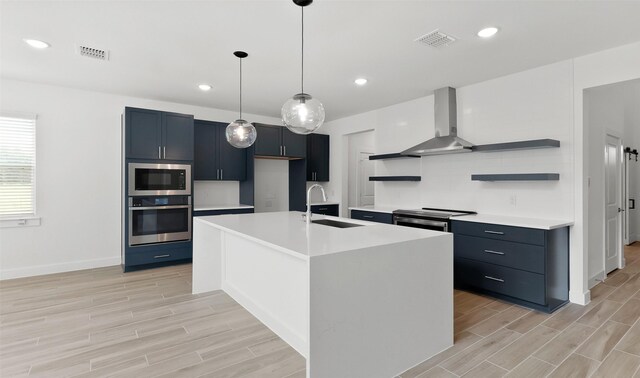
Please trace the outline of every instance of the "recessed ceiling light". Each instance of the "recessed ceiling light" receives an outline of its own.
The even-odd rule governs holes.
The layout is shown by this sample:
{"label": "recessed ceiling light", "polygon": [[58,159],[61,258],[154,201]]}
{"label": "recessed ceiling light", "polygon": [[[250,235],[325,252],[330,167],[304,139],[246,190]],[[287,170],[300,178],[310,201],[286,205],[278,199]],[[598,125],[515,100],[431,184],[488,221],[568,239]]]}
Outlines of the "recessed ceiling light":
{"label": "recessed ceiling light", "polygon": [[212,86],[208,84],[201,84],[198,86],[200,90],[204,91],[208,91],[212,89]]}
{"label": "recessed ceiling light", "polygon": [[484,38],[488,38],[493,36],[498,32],[498,28],[494,27],[488,27],[481,30],[477,33],[478,36]]}
{"label": "recessed ceiling light", "polygon": [[39,49],[44,49],[50,47],[50,44],[46,42],[40,40],[32,39],[24,39],[25,44],[26,43],[32,47]]}
{"label": "recessed ceiling light", "polygon": [[354,81],[357,85],[361,86],[365,85],[368,81],[366,78],[358,78]]}

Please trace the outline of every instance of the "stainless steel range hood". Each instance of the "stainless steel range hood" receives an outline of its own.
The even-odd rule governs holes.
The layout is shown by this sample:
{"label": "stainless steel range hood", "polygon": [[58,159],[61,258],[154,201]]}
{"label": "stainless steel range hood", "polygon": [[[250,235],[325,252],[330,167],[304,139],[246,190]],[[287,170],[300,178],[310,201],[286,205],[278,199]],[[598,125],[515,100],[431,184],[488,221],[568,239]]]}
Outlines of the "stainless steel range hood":
{"label": "stainless steel range hood", "polygon": [[455,88],[447,87],[438,89],[434,92],[435,112],[435,137],[406,150],[401,152],[402,155],[422,155],[420,156],[456,153],[471,152],[472,144],[457,136],[457,123],[456,92]]}

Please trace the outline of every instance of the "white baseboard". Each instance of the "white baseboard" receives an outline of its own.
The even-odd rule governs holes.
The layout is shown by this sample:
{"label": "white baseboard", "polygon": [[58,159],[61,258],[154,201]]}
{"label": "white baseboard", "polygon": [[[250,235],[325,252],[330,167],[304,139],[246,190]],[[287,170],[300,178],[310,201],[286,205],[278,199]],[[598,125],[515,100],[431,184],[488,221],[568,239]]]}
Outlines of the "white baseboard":
{"label": "white baseboard", "polygon": [[596,285],[602,281],[605,276],[603,271],[601,271],[589,278],[588,285],[589,289],[593,288]]}
{"label": "white baseboard", "polygon": [[569,300],[571,303],[575,303],[581,305],[585,305],[589,303],[590,301],[590,291],[588,290],[585,292],[571,291],[570,289],[569,296]]}
{"label": "white baseboard", "polygon": [[74,271],[79,270],[96,268],[110,266],[121,265],[121,257],[113,257],[100,259],[79,261],[64,263],[43,265],[31,266],[22,268],[10,269],[4,269],[0,270],[0,280],[19,278]]}

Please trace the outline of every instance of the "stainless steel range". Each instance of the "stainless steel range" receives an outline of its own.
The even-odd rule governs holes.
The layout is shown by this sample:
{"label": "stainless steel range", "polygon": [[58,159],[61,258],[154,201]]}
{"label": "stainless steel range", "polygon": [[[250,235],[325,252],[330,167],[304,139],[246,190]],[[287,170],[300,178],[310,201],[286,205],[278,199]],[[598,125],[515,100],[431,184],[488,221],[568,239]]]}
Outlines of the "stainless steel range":
{"label": "stainless steel range", "polygon": [[458,216],[476,214],[476,212],[470,211],[453,210],[445,209],[424,208],[416,210],[397,210],[393,211],[393,223],[397,225],[434,230],[438,231],[449,232],[451,227],[451,218]]}

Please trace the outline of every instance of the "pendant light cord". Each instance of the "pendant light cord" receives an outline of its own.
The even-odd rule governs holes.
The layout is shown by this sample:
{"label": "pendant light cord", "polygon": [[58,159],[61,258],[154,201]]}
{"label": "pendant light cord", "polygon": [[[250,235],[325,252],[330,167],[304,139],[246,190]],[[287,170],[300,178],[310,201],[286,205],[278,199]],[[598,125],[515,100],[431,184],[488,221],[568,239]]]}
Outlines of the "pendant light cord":
{"label": "pendant light cord", "polygon": [[301,7],[302,16],[301,29],[302,33],[301,38],[301,93],[304,93],[304,7]]}
{"label": "pendant light cord", "polygon": [[240,72],[239,91],[239,103],[240,115],[240,119],[242,119],[242,58],[240,58]]}

